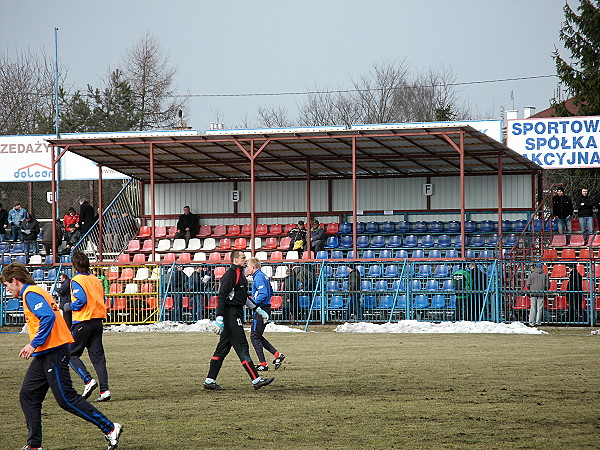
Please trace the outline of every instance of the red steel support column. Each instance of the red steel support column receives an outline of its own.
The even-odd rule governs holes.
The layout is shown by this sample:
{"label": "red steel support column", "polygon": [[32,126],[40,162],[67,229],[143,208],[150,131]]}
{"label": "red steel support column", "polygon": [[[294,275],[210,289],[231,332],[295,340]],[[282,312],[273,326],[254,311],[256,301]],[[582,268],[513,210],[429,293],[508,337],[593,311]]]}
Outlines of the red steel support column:
{"label": "red steel support column", "polygon": [[154,163],[154,147],[153,143],[150,143],[149,153],[150,159],[150,175],[151,197],[151,231],[152,247],[152,251],[151,255],[154,262],[156,257],[155,248],[155,191]]}
{"label": "red steel support column", "polygon": [[307,250],[310,257],[311,245],[310,233],[311,225],[311,166],[310,159],[307,159],[307,177],[306,181],[307,205],[307,219],[305,227],[307,231],[307,247],[306,252]]}
{"label": "red steel support column", "polygon": [[56,168],[55,151],[56,149],[52,144],[51,149],[51,163],[52,170],[51,172],[52,176],[51,180],[52,210],[52,249],[53,263],[56,263],[57,251],[57,247],[56,243],[57,233],[56,225],[57,217],[57,210],[55,206],[56,202]]}
{"label": "red steel support column", "polygon": [[502,224],[503,216],[503,163],[502,156],[501,152],[498,156],[498,172],[497,176],[498,178],[497,182],[498,196],[498,231],[499,253],[499,258],[503,260],[503,244],[502,246],[503,238]]}
{"label": "red steel support column", "polygon": [[251,140],[250,145],[250,162],[251,176],[250,185],[251,207],[251,222],[250,220],[251,232],[250,238],[251,240],[251,252],[252,256],[255,256],[255,229],[256,223],[255,200],[255,151],[254,140]]}
{"label": "red steel support column", "polygon": [[465,238],[465,176],[464,172],[465,168],[464,140],[464,132],[460,132],[460,150],[459,148],[460,155],[460,195],[461,211],[460,215],[461,227],[461,247],[462,257],[464,258],[466,254],[466,250],[465,249],[466,245]]}
{"label": "red steel support column", "polygon": [[356,137],[352,137],[352,197],[353,219],[353,247],[354,259],[358,258],[357,245],[357,189],[356,182],[357,184],[356,163]]}
{"label": "red steel support column", "polygon": [[102,180],[102,166],[98,165],[99,176],[98,187],[98,216],[99,214],[98,223],[99,242],[98,245],[98,253],[99,261],[102,262],[103,258],[102,259],[103,245],[103,221],[102,214],[103,210],[102,205],[103,201],[102,190],[103,185]]}

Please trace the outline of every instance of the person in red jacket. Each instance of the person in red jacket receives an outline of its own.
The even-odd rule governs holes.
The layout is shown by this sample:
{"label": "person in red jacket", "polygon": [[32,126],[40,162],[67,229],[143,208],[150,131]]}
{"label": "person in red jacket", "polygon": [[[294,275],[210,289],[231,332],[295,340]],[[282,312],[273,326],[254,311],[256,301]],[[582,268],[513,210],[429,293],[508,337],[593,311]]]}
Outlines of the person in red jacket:
{"label": "person in red jacket", "polygon": [[22,297],[24,310],[30,341],[20,352],[19,356],[27,360],[33,359],[26,373],[19,395],[28,430],[28,440],[23,450],[41,449],[42,441],[42,404],[49,388],[60,407],[69,412],[97,426],[104,434],[108,442],[108,450],[116,449],[123,426],[113,422],[76,392],[72,385],[68,363],[70,355],[69,345],[73,339],[56,303],[47,291],[38,287],[25,266],[19,263],[11,263],[3,269],[1,277],[7,291],[15,298]]}
{"label": "person in red jacket", "polygon": [[68,241],[70,234],[70,225],[72,224],[76,226],[79,221],[79,216],[74,208],[70,207],[67,212],[63,219],[63,225],[65,232],[64,240]]}

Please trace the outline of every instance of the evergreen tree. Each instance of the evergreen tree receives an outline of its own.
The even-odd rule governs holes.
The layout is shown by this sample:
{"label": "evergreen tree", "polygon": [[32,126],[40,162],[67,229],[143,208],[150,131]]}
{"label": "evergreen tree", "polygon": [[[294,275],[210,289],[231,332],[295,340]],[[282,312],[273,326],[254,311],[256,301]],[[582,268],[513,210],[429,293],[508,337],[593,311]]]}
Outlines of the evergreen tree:
{"label": "evergreen tree", "polygon": [[[600,0],[580,0],[580,4],[577,9],[580,15],[577,15],[567,3],[564,7],[565,15],[565,21],[560,31],[560,38],[564,43],[565,47],[571,52],[571,65],[563,59],[557,49],[553,55],[556,65],[557,73],[563,84],[567,87],[569,95],[573,97],[575,105],[579,108],[579,115],[600,115]],[[567,116],[571,115],[565,107],[564,102],[557,102],[555,98],[552,106],[556,108],[556,116]]]}

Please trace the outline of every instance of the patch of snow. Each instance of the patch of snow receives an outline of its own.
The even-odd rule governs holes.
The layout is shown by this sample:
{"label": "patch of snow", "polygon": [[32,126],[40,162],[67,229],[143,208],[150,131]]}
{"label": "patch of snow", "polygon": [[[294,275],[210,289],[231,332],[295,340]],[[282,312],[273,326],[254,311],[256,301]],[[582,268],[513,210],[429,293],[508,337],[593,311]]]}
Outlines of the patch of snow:
{"label": "patch of snow", "polygon": [[600,335],[600,329],[596,330],[595,330],[590,333],[593,335]]}
{"label": "patch of snow", "polygon": [[519,334],[548,334],[548,333],[533,327],[529,327],[520,322],[505,323],[481,322],[471,322],[467,321],[434,323],[428,322],[421,322],[414,320],[400,320],[402,321],[380,324],[375,324],[366,322],[352,323],[345,323],[335,328],[334,332],[361,333],[450,333],[454,334],[465,333]]}
{"label": "patch of snow", "polygon": [[[186,333],[205,332],[214,333],[214,326],[211,320],[207,319],[203,319],[191,324],[168,321],[145,325],[127,325],[123,324],[109,326],[103,331],[108,332],[124,333],[129,332],[180,332]],[[302,330],[282,325],[272,323],[268,323],[265,330],[267,332],[303,332]]]}

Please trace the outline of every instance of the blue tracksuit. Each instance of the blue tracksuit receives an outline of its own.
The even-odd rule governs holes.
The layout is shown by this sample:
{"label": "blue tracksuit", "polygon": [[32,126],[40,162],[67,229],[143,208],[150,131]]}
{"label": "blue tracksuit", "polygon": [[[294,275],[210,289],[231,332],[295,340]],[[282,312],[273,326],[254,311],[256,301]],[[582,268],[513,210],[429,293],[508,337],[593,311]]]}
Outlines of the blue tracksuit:
{"label": "blue tracksuit", "polygon": [[[263,272],[259,269],[253,274],[252,297],[252,301],[259,307],[270,315],[271,311],[271,298],[273,294],[272,287],[269,280]],[[263,337],[264,330],[266,325],[260,315],[254,312],[251,331],[251,340],[257,354],[259,360],[262,364],[266,362],[263,349],[267,349],[270,353],[274,354],[278,351]]]}

